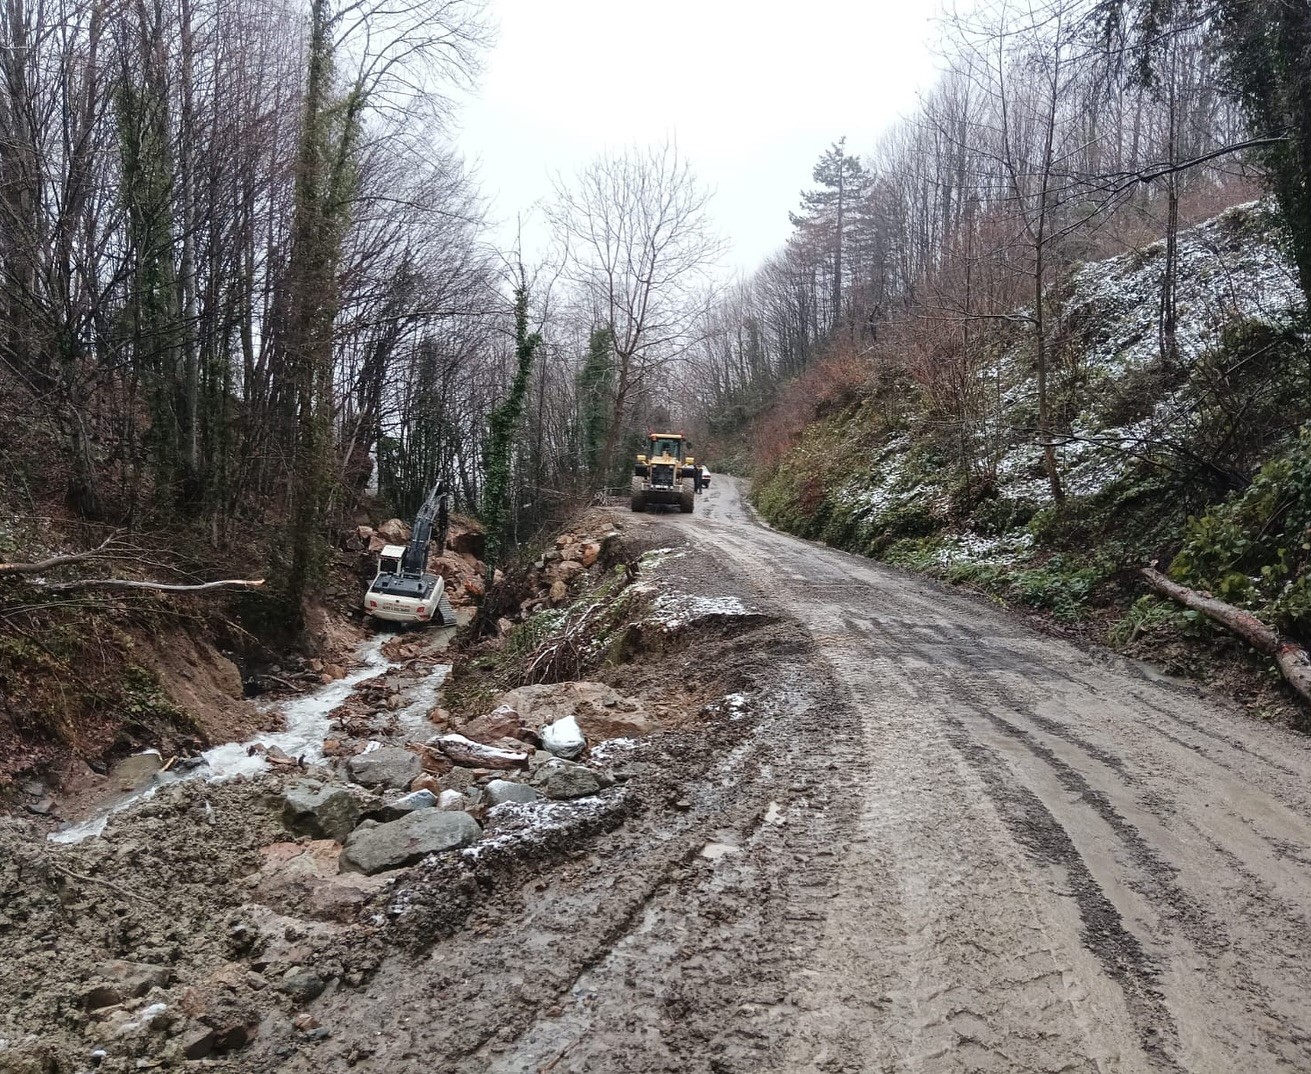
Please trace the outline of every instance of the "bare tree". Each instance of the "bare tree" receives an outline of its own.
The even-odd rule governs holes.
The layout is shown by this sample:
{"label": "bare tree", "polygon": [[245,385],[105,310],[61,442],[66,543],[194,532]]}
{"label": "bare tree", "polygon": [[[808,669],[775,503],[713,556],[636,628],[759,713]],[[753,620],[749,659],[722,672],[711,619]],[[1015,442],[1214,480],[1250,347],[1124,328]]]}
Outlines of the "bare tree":
{"label": "bare tree", "polygon": [[602,473],[608,474],[614,465],[615,451],[633,398],[686,352],[711,301],[714,268],[726,245],[711,226],[708,208],[711,195],[699,182],[673,141],[659,146],[605,154],[583,169],[570,186],[558,180],[551,221],[567,253],[567,278],[577,287],[579,298],[597,326],[610,330],[615,364],[608,425],[600,456]]}

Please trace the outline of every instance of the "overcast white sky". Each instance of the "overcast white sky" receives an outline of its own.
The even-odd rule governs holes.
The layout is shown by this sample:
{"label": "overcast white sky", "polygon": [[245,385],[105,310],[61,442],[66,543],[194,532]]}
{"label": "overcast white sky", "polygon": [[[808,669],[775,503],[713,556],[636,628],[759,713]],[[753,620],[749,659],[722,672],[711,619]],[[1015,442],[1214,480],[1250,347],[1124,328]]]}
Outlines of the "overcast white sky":
{"label": "overcast white sky", "polygon": [[[513,243],[515,215],[531,216],[534,204],[550,197],[552,173],[571,174],[604,149],[674,138],[702,180],[716,192],[712,210],[732,245],[727,267],[748,272],[783,242],[789,229],[786,212],[795,206],[816,159],[835,139],[846,134],[848,149],[866,153],[889,124],[913,111],[917,92],[930,86],[936,66],[936,22],[941,0],[811,0],[786,5],[772,0],[490,0],[491,14],[500,27],[476,95],[460,107],[458,143],[480,178],[505,244]],[[525,227],[525,257],[531,261],[534,227]]]}

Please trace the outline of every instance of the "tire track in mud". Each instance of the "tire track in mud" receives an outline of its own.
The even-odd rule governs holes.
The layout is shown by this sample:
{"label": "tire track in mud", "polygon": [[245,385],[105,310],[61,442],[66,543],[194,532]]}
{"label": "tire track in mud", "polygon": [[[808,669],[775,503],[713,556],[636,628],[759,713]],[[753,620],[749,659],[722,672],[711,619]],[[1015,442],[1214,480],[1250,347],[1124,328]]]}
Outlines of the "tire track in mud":
{"label": "tire track in mud", "polygon": [[1143,1050],[1157,1070],[1184,1071],[1170,1055],[1178,1046],[1178,1033],[1160,986],[1160,963],[1146,952],[1092,874],[1067,831],[1033,791],[1014,781],[1013,774],[1000,756],[977,740],[962,720],[949,718],[948,738],[959,753],[971,762],[1017,842],[1041,863],[1063,869],[1082,921],[1084,946],[1096,955],[1109,976],[1121,986]]}
{"label": "tire track in mud", "polygon": [[[1306,791],[1311,765],[1305,740],[1251,722],[1204,692],[1161,681],[1113,656],[1042,638],[998,610],[875,565],[745,524],[727,534],[722,524],[701,537],[736,558],[789,581],[782,603],[811,628],[844,683],[856,689],[862,704],[885,710],[901,695],[919,705],[919,719],[906,734],[947,737],[951,751],[967,761],[1016,846],[1048,879],[1034,888],[1046,915],[1058,915],[1062,899],[1077,906],[1076,934],[1125,1002],[1142,1061],[1157,1069],[1222,1072],[1311,1069],[1307,1010],[1297,1000],[1311,941],[1302,907],[1311,899],[1311,798]],[[1107,1069],[1138,1069],[1129,1052],[1102,1056]],[[932,790],[946,776],[926,763],[914,774]],[[887,1069],[919,1069],[903,1053]],[[1110,1024],[1093,1032],[1105,1042],[1115,1036]],[[1078,986],[1097,988],[1086,971]]]}
{"label": "tire track in mud", "polygon": [[753,597],[776,621],[715,650],[755,704],[737,736],[673,741],[642,785],[643,811],[518,890],[497,892],[418,967],[398,958],[385,967],[355,1028],[334,1046],[277,1069],[461,1074],[641,1074],[659,1070],[706,1074],[995,1074],[1021,1072],[1246,1074],[1311,1069],[1311,1024],[1303,987],[1311,944],[1302,907],[1311,900],[1311,750],[1236,721],[1226,707],[1036,634],[1006,614],[910,578],[752,526],[722,488],[703,516],[641,518],[664,543],[685,539],[702,574],[693,591]]}

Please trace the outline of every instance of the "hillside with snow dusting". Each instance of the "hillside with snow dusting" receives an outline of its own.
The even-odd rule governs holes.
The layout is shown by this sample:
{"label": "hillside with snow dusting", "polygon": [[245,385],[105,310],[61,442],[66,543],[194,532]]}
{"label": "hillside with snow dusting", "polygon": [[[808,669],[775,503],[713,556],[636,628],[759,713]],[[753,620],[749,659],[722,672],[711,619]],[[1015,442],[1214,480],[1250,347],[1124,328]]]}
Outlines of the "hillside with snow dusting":
{"label": "hillside with snow dusting", "polygon": [[1307,418],[1308,365],[1302,330],[1304,304],[1293,265],[1281,250],[1275,221],[1264,204],[1241,205],[1179,235],[1175,347],[1165,347],[1160,326],[1166,247],[1162,241],[1122,256],[1077,267],[1050,295],[1049,378],[1056,421],[1056,458],[1064,499],[1056,504],[1037,435],[1037,391],[1032,342],[1025,327],[998,329],[992,358],[972,370],[971,396],[988,402],[965,416],[940,413],[925,398],[897,408],[873,392],[861,405],[814,422],[777,468],[757,477],[753,497],[765,516],[779,527],[883,560],[981,586],[1011,601],[1040,606],[1071,622],[1103,604],[1121,615],[1139,594],[1132,577],[1147,560],[1175,555],[1191,518],[1241,492],[1259,467],[1288,447]]}

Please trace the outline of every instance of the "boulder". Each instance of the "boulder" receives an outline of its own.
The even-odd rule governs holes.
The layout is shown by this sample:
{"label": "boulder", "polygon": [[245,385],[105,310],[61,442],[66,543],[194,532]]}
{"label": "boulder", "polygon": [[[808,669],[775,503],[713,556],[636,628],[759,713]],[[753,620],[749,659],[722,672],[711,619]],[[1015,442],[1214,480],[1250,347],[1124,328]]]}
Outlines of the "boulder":
{"label": "boulder", "polygon": [[475,576],[475,568],[463,558],[449,553],[429,557],[428,566],[430,572],[437,574],[449,583],[457,585],[462,585]]}
{"label": "boulder", "polygon": [[343,872],[357,872],[369,875],[414,864],[430,854],[466,846],[478,839],[481,834],[480,826],[466,813],[432,809],[414,811],[397,820],[365,829],[358,829],[351,834],[341,855],[340,866]]}
{"label": "boulder", "polygon": [[551,604],[557,606],[565,602],[568,597],[568,588],[566,583],[561,579],[558,578],[551,583],[549,597]]}
{"label": "boulder", "polygon": [[599,556],[601,548],[600,544],[596,542],[586,542],[580,548],[579,560],[584,568],[589,568],[595,564]]}
{"label": "boulder", "polygon": [[570,714],[543,727],[540,732],[540,737],[543,748],[554,755],[570,759],[577,757],[586,749],[586,739],[576,719]]}
{"label": "boulder", "polygon": [[486,533],[475,531],[466,531],[452,534],[448,540],[448,546],[457,553],[470,555],[478,559],[482,559],[484,555],[486,546]]}
{"label": "boulder", "polygon": [[524,730],[519,713],[510,706],[502,704],[489,713],[476,718],[460,729],[460,733],[469,739],[486,744],[490,744],[504,738],[520,738]]}
{"label": "boulder", "polygon": [[368,787],[391,787],[406,790],[422,770],[422,764],[418,756],[408,750],[397,747],[385,747],[349,758],[347,768],[351,780]]}
{"label": "boulder", "polygon": [[464,811],[467,805],[466,796],[457,790],[449,789],[441,792],[438,801],[438,809],[450,811]]}
{"label": "boulder", "polygon": [[317,840],[307,843],[290,843],[274,844],[261,850],[262,866],[255,875],[254,900],[282,912],[314,920],[345,923],[353,921],[366,903],[386,883],[385,879],[367,877],[352,873],[339,873],[340,845],[332,840]]}
{"label": "boulder", "polygon": [[653,729],[653,723],[640,702],[600,682],[581,681],[526,686],[509,691],[500,697],[499,703],[515,708],[529,725],[538,725],[552,721],[562,715],[572,715],[588,740],[594,743],[614,738],[642,737]]}
{"label": "boulder", "polygon": [[292,785],[284,794],[283,821],[291,832],[317,839],[344,840],[360,819],[361,809],[358,800],[344,787],[320,784],[309,781],[302,781]]}
{"label": "boulder", "polygon": [[417,810],[436,808],[438,804],[438,796],[428,789],[420,789],[409,793],[386,803],[371,815],[376,819],[387,821],[394,820]]}
{"label": "boulder", "polygon": [[325,990],[327,982],[312,969],[301,967],[294,967],[288,970],[278,985],[279,990],[291,997],[294,1002],[305,1003],[317,998]]}
{"label": "boulder", "polygon": [[565,560],[554,566],[550,572],[553,578],[561,580],[568,584],[581,574],[585,573],[586,569],[581,562],[574,560]]}
{"label": "boulder", "polygon": [[594,795],[603,787],[598,774],[580,765],[562,765],[545,768],[548,799],[564,800],[569,799],[580,799],[589,795]]}
{"label": "boulder", "polygon": [[410,785],[410,791],[428,790],[435,795],[440,795],[442,791],[441,783],[436,776],[430,773],[424,772],[413,780]]}
{"label": "boulder", "polygon": [[213,1050],[217,1036],[216,1030],[208,1026],[192,1023],[185,1026],[179,1037],[179,1042],[182,1053],[187,1060],[200,1060],[206,1058]]}
{"label": "boulder", "polygon": [[494,806],[506,802],[528,803],[540,799],[540,794],[534,788],[525,784],[504,780],[491,780],[485,788],[489,804]]}
{"label": "boulder", "polygon": [[409,541],[411,533],[410,526],[401,520],[394,518],[385,522],[377,528],[377,533],[386,541],[391,544],[404,544]]}

